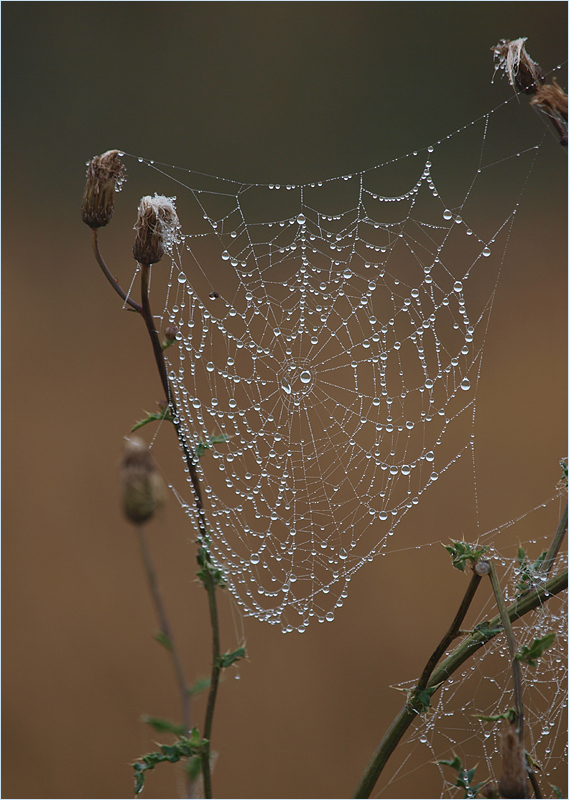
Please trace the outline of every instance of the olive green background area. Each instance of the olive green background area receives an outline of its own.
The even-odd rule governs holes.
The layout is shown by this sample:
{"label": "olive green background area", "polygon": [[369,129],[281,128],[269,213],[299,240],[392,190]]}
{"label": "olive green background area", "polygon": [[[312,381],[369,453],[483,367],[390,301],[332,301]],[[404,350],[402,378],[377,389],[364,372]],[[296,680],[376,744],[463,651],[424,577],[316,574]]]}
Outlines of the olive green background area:
{"label": "olive green background area", "polygon": [[[118,467],[123,439],[135,421],[162,396],[144,328],[135,314],[127,314],[95,265],[79,210],[87,159],[115,146],[153,159],[244,181],[293,183],[357,171],[433,142],[492,109],[510,95],[505,79],[492,83],[491,46],[503,37],[528,36],[528,50],[547,72],[566,60],[566,3],[476,2],[177,2],[2,3],[3,63],[3,634],[3,797],[126,798],[133,792],[130,762],[160,740],[140,722],[141,713],[178,718],[176,690],[167,655],[151,637],[156,627],[133,531],[119,511]],[[213,732],[215,796],[230,798],[328,798],[350,796],[376,744],[403,701],[390,686],[416,677],[455,613],[466,583],[439,545],[416,550],[416,544],[476,534],[476,523],[468,516],[474,487],[458,470],[438,483],[399,527],[392,552],[360,570],[333,624],[313,624],[302,637],[246,618],[244,628],[249,658],[221,684]],[[488,530],[553,497],[566,441],[566,154],[549,133],[523,198],[498,287],[478,392],[476,459],[480,531]],[[205,594],[196,582],[194,534],[173,496],[149,529],[152,551],[190,682],[209,673],[210,649]],[[439,797],[440,777],[425,748],[414,754],[391,785],[377,784],[382,797]],[[137,200],[125,188],[120,215],[103,234],[103,247],[123,283],[132,273],[132,239]],[[561,504],[553,503],[504,533],[499,545],[513,553],[517,542],[555,530]],[[187,496],[176,439],[165,430],[153,451],[168,481]],[[165,764],[149,774],[145,797],[179,797],[179,769]],[[229,598],[220,599],[223,650],[239,645]],[[515,125],[545,130],[522,96]],[[499,186],[487,200],[490,211],[501,205]],[[195,704],[196,724],[202,725],[205,702]],[[562,766],[553,781],[567,790]],[[558,78],[566,87],[566,67]]]}

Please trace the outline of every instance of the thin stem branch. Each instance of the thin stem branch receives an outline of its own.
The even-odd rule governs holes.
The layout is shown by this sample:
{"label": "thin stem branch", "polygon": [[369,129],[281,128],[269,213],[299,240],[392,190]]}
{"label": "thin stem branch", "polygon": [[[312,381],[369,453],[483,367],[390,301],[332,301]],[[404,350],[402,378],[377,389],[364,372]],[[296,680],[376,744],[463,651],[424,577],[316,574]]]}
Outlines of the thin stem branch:
{"label": "thin stem branch", "polygon": [[176,648],[165,607],[158,585],[156,575],[151,558],[143,524],[136,525],[140,548],[150,590],[159,622],[161,631],[167,642],[167,648],[171,654],[172,660],[180,694],[182,709],[182,720],[185,732],[188,737],[191,730],[191,715],[190,698],[180,658]]}
{"label": "thin stem branch", "polygon": [[453,640],[459,635],[460,627],[464,619],[480,583],[482,577],[475,572],[473,572],[469,585],[456,615],[447,632],[440,642],[427,663],[417,685],[417,690],[421,690],[426,687],[431,674],[439,660]]}
{"label": "thin stem branch", "polygon": [[542,566],[543,571],[548,577],[552,568],[564,538],[567,532],[568,522],[568,507],[566,503],[564,511],[555,534],[549,547]]}
{"label": "thin stem branch", "polygon": [[523,709],[521,668],[520,661],[516,658],[517,650],[517,646],[511,623],[505,603],[500,585],[493,562],[488,560],[489,568],[489,576],[499,613],[501,623],[504,629],[510,654],[513,681],[514,699],[514,705],[516,713],[516,721],[515,726],[519,742],[523,743]]}
{"label": "thin stem branch", "polygon": [[142,313],[142,309],[140,305],[130,298],[119,285],[116,279],[111,273],[101,255],[98,243],[98,229],[92,227],[92,244],[95,257],[96,260],[104,274],[113,288],[126,303],[139,313]]}
{"label": "thin stem branch", "polygon": [[[368,798],[390,756],[419,712],[406,703],[395,719],[379,744],[363,775],[353,796],[357,798]],[[479,649],[501,632],[499,615],[488,622],[483,629],[475,629],[432,673],[427,686],[435,691]],[[568,570],[564,570],[541,586],[534,589],[507,608],[508,619],[513,622],[544,603],[567,588]]]}
{"label": "thin stem branch", "polygon": [[210,761],[210,747],[213,719],[221,669],[220,662],[220,649],[219,626],[215,590],[215,580],[207,564],[203,569],[204,576],[203,580],[208,596],[210,617],[212,632],[212,668],[210,685],[204,725],[203,738],[206,742],[202,751],[202,770],[204,782],[204,793],[206,798],[212,798],[211,770]]}

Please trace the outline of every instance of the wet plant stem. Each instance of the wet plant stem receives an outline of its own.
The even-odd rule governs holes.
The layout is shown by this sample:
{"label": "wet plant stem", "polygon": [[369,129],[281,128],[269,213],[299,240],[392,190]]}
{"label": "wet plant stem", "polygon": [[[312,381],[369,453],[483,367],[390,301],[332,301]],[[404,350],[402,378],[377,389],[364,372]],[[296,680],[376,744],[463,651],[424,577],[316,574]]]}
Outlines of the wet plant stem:
{"label": "wet plant stem", "polygon": [[[149,286],[151,265],[141,264],[141,305],[132,300],[123,290],[108,268],[100,252],[98,241],[98,229],[92,229],[92,240],[95,257],[101,269],[116,292],[130,307],[142,316],[152,343],[152,347],[165,396],[171,411],[178,440],[182,448],[192,483],[200,536],[200,546],[207,552],[208,538],[200,483],[194,456],[185,439],[179,419],[173,393],[169,382],[164,355],[151,311],[149,297]],[[213,664],[204,727],[203,738],[207,740],[202,753],[202,763],[205,797],[211,798],[210,738],[221,669],[220,662],[220,643],[216,591],[216,583],[209,568],[205,569],[204,587],[207,591],[212,633]]]}
{"label": "wet plant stem", "polygon": [[510,654],[513,682],[513,688],[514,704],[516,715],[516,719],[515,726],[519,742],[523,744],[523,710],[522,689],[521,666],[520,661],[516,658],[517,650],[517,646],[511,623],[505,603],[500,585],[493,562],[489,561],[489,571],[488,575],[490,580],[499,612],[500,620],[504,630]]}
{"label": "wet plant stem", "polygon": [[[405,733],[419,713],[410,703],[406,702],[379,744],[363,775],[353,796],[357,798],[368,798],[390,756],[398,745]],[[502,631],[500,614],[485,624],[484,629],[474,629],[431,674],[426,687],[433,689],[433,693],[456,671],[483,646]],[[567,588],[568,574],[565,570],[548,580],[545,584],[530,591],[506,609],[508,619],[511,623],[543,604]]]}
{"label": "wet plant stem", "polygon": [[567,533],[568,523],[568,507],[566,503],[564,511],[555,534],[549,547],[542,566],[542,570],[547,577],[550,573],[562,543]]}

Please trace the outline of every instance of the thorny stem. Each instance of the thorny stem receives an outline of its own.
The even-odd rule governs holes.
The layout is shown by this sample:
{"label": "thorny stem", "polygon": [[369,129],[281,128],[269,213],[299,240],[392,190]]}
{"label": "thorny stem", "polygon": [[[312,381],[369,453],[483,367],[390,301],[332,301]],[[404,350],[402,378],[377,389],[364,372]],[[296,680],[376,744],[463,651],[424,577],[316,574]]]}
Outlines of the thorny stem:
{"label": "thorny stem", "polygon": [[568,523],[568,507],[566,503],[564,511],[555,534],[548,550],[542,566],[542,570],[547,577],[551,570],[560,548],[564,538],[567,533]]}
{"label": "thorny stem", "polygon": [[[115,290],[123,300],[143,317],[150,337],[162,385],[173,417],[177,437],[182,448],[192,483],[200,533],[201,545],[206,550],[207,532],[200,484],[193,455],[186,443],[178,416],[173,394],[169,382],[163,353],[155,326],[149,303],[149,285],[150,265],[141,264],[142,306],[127,296],[111,273],[101,255],[98,244],[98,229],[92,229],[92,240],[95,257],[101,269]],[[220,673],[219,658],[220,652],[216,592],[216,584],[208,569],[204,583],[208,596],[212,629],[213,651],[212,677],[209,691],[204,733],[204,738],[210,738]],[[202,766],[206,799],[211,797],[210,745],[208,740],[202,758]]]}
{"label": "thorny stem", "polygon": [[212,632],[212,669],[209,693],[204,725],[203,739],[206,740],[202,752],[201,758],[204,783],[204,793],[206,798],[212,798],[212,793],[210,759],[210,745],[214,711],[221,670],[220,663],[220,645],[218,615],[215,594],[215,582],[208,564],[203,569],[204,576],[203,580],[208,596],[210,617]]}
{"label": "thorny stem", "polygon": [[439,660],[450,644],[459,634],[461,625],[477,590],[481,580],[481,576],[473,572],[470,583],[455,617],[449,629],[433,653],[426,665],[416,687],[419,692],[426,687],[431,674]]}
{"label": "thorny stem", "polygon": [[[372,791],[387,761],[418,714],[407,702],[395,719],[379,744],[363,775],[353,796],[355,798],[368,798]],[[475,629],[461,644],[457,646],[441,665],[434,670],[427,684],[427,688],[437,689],[479,649],[501,632],[501,628],[492,633],[501,623],[499,614],[487,623],[484,631]],[[541,586],[534,589],[507,608],[508,619],[513,622],[544,603],[567,588],[568,570],[564,570]]]}
{"label": "thorny stem", "polygon": [[511,623],[505,603],[499,581],[492,561],[489,561],[489,576],[499,613],[501,623],[504,629],[510,654],[512,671],[514,703],[516,714],[516,720],[515,725],[519,742],[523,744],[523,712],[522,689],[521,667],[520,662],[516,657],[517,651],[517,647]]}
{"label": "thorny stem", "polygon": [[143,524],[138,524],[137,530],[142,557],[150,589],[161,630],[167,642],[167,648],[171,654],[182,703],[183,717],[183,724],[186,736],[190,736],[191,724],[190,698],[187,689],[187,685],[178,653],[175,646],[165,607],[159,589],[155,571],[153,566]]}

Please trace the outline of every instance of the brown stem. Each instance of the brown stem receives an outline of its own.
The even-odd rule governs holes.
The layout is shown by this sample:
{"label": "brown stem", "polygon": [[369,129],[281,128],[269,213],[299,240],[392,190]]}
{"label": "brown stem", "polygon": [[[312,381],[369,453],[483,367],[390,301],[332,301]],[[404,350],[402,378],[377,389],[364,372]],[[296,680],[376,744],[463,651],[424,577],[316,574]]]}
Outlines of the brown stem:
{"label": "brown stem", "polygon": [[98,243],[98,229],[94,228],[92,229],[92,242],[95,258],[104,274],[113,288],[126,303],[139,313],[142,313],[142,309],[140,305],[133,300],[125,293],[111,273],[101,255]]}

